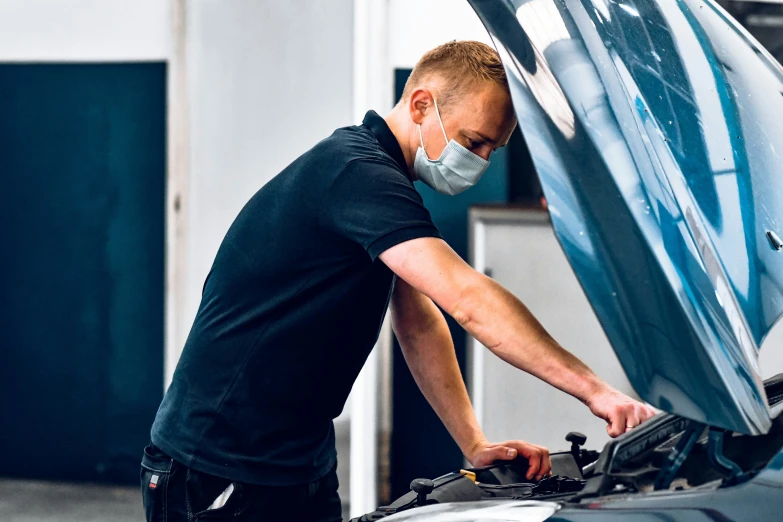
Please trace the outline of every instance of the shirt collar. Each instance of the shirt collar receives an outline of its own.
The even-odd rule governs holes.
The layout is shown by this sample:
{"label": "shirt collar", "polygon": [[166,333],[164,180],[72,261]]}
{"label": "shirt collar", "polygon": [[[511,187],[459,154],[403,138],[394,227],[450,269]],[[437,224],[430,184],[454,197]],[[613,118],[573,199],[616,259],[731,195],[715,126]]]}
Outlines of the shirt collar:
{"label": "shirt collar", "polygon": [[362,123],[366,127],[374,134],[377,140],[382,147],[398,164],[404,173],[408,174],[408,167],[399,143],[389,127],[385,120],[374,111],[370,110],[366,114]]}

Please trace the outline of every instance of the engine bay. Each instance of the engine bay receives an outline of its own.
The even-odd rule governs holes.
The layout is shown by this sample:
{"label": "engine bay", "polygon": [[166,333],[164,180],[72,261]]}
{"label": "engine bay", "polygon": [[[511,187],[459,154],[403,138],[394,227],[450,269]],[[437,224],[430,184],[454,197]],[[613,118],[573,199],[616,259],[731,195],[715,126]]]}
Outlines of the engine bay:
{"label": "engine bay", "polygon": [[353,520],[351,522],[368,522],[380,520],[393,514],[422,506],[436,503],[507,499],[534,499],[538,500],[567,499],[583,489],[586,482],[583,478],[579,464],[571,452],[552,454],[552,475],[539,481],[530,482],[525,477],[528,468],[524,459],[519,459],[513,462],[478,468],[469,468],[444,475],[433,480],[425,479],[415,479],[411,484],[411,491],[387,506],[380,507],[375,511]]}
{"label": "engine bay", "polygon": [[714,488],[727,487],[747,481],[763,468],[783,447],[783,373],[766,381],[765,389],[774,418],[770,431],[764,435],[753,436],[729,432],[667,413],[659,414],[639,427],[608,442],[601,452],[582,449],[587,437],[577,432],[568,433],[565,440],[571,443],[570,451],[551,454],[552,474],[539,481],[526,480],[527,463],[523,458],[486,467],[462,469],[431,480],[418,478],[411,483],[411,491],[388,505],[355,519],[350,522],[368,522],[380,520],[393,514],[431,504],[505,499],[512,500],[544,500],[568,503],[594,502],[610,496],[634,494],[665,490],[677,491],[695,488]]}

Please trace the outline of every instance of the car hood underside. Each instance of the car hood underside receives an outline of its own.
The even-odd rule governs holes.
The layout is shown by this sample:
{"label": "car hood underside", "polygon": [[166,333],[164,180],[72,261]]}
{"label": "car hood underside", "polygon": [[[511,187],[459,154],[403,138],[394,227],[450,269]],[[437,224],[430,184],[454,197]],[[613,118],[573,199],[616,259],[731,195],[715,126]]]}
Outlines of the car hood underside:
{"label": "car hood underside", "polygon": [[469,0],[494,40],[505,66],[517,117],[547,199],[554,230],[636,392],[652,405],[690,419],[747,434],[767,433],[771,421],[758,366],[758,348],[783,312],[783,254],[779,238],[783,230],[783,68],[712,0]]}

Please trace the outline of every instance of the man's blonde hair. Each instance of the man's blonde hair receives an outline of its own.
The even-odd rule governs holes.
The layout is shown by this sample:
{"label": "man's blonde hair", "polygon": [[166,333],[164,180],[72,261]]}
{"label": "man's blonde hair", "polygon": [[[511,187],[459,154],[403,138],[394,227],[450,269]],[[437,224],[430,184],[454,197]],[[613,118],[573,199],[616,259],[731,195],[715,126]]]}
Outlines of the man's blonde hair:
{"label": "man's blonde hair", "polygon": [[476,41],[451,41],[427,52],[416,64],[404,87],[400,102],[407,102],[413,91],[427,79],[433,77],[442,78],[444,86],[439,93],[435,93],[439,109],[448,107],[455,98],[473,91],[476,87],[486,82],[494,83],[508,90],[506,75],[501,61],[496,51],[486,44]]}

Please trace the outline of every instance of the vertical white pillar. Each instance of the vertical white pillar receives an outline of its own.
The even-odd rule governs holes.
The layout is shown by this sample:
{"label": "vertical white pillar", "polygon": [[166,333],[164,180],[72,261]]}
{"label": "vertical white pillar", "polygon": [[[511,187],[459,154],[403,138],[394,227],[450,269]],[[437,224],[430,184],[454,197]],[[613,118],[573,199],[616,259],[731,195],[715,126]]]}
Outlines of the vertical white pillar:
{"label": "vertical white pillar", "polygon": [[[379,396],[380,385],[385,382],[378,369],[389,367],[383,359],[390,357],[391,333],[388,318],[382,329],[378,343],[366,363],[352,389],[350,406],[350,516],[355,517],[375,509],[378,502],[379,448],[379,428],[385,424],[380,417],[388,408],[379,408],[379,399],[390,399]],[[367,110],[373,109],[384,116],[393,106],[392,73],[387,51],[387,34],[388,0],[354,0],[354,120],[359,123]]]}
{"label": "vertical white pillar", "polygon": [[377,427],[377,404],[375,391],[377,379],[377,349],[374,349],[364,366],[354,385],[352,392],[350,420],[350,487],[349,491],[350,503],[350,517],[354,518],[375,509],[377,502],[377,466],[378,460],[376,439]]}
{"label": "vertical white pillar", "polygon": [[189,125],[188,110],[186,64],[186,0],[170,0],[171,18],[171,44],[167,82],[167,167],[166,200],[165,295],[164,388],[169,386],[187,334],[184,318],[186,291],[186,208],[188,203]]}

